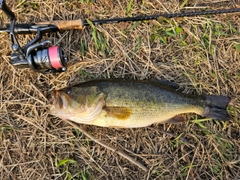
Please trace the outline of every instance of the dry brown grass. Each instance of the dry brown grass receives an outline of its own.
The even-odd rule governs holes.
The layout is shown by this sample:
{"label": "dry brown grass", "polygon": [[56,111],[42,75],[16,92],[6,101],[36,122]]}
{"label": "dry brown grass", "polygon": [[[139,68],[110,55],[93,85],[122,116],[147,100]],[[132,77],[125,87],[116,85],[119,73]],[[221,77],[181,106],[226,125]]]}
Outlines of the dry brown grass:
{"label": "dry brown grass", "polygon": [[[102,36],[106,45],[97,50],[92,34],[93,29],[89,27],[81,31],[70,31],[53,34],[49,34],[44,37],[63,47],[69,59],[69,67],[67,73],[45,75],[36,73],[28,69],[16,69],[9,64],[9,58],[11,53],[8,34],[0,34],[1,75],[0,144],[0,179],[7,179],[172,179],[240,179],[240,124],[239,120],[240,106],[240,59],[240,23],[239,14],[183,18],[144,22],[139,24],[131,23],[112,24],[96,26],[98,37]],[[149,168],[147,173],[143,171],[122,157],[102,147],[62,120],[48,115],[46,103],[51,91],[87,80],[98,78],[113,78],[148,79],[166,79],[176,82],[183,88],[184,92],[194,94],[202,93],[228,95],[232,100],[229,111],[232,117],[230,122],[222,122],[210,121],[200,122],[195,115],[187,116],[194,121],[179,125],[154,125],[145,128],[131,129],[114,129],[80,125],[97,138],[104,141],[109,145],[126,152]],[[45,21],[55,19],[76,19],[82,17],[90,19],[98,19],[127,16],[126,9],[130,0],[118,1],[98,1],[94,3],[80,3],[80,0],[59,1],[55,0],[41,1],[32,1],[27,0],[18,2],[6,1],[16,14],[19,22],[26,22]],[[163,0],[143,1],[134,0],[129,13],[133,15],[173,12],[178,12],[183,1],[167,1]],[[210,0],[189,0],[185,10],[195,10],[197,6],[207,6],[211,8],[223,8],[236,6],[239,1],[217,1],[213,4]],[[19,43],[24,44],[34,37],[30,35],[19,36]],[[1,25],[9,22],[5,15],[1,14]],[[179,34],[175,32],[177,25],[183,29]],[[81,41],[85,49],[83,57],[81,50]],[[57,166],[60,161],[63,165]]]}

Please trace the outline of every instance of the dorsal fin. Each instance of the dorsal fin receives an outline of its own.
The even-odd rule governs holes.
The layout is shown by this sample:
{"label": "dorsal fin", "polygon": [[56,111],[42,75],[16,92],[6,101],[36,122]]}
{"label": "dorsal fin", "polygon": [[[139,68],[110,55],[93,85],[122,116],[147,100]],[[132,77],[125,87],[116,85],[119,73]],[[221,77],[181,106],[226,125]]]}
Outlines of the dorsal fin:
{"label": "dorsal fin", "polygon": [[173,82],[166,80],[153,79],[149,81],[155,83],[156,83],[167,87],[171,89],[176,91],[179,90],[180,86],[179,88],[179,85]]}

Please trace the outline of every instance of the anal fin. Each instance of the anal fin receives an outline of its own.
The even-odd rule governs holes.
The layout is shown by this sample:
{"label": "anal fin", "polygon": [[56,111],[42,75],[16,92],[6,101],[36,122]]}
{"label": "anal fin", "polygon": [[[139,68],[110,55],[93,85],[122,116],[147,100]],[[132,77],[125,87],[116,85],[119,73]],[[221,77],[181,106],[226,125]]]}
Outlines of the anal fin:
{"label": "anal fin", "polygon": [[174,116],[173,118],[169,119],[166,121],[165,122],[165,123],[174,124],[179,124],[186,121],[186,119],[184,117],[180,116],[176,115],[178,116]]}

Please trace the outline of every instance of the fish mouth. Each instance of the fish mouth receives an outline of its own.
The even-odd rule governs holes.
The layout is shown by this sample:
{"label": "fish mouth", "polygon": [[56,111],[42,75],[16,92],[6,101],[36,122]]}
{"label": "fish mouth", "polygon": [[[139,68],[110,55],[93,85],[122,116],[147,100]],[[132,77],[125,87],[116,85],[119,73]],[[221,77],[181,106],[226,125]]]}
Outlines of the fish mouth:
{"label": "fish mouth", "polygon": [[53,105],[55,108],[62,109],[63,105],[63,100],[59,92],[60,91],[55,90],[54,93]]}

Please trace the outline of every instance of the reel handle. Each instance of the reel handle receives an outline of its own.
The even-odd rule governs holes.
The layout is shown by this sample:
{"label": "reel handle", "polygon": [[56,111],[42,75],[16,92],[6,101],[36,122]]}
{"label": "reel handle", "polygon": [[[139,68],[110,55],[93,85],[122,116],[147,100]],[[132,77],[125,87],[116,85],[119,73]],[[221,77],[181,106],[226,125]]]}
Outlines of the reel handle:
{"label": "reel handle", "polygon": [[3,12],[4,11],[5,14],[9,17],[11,21],[15,19],[15,15],[14,14],[9,8],[6,4],[5,0],[0,0],[0,10],[1,8]]}

